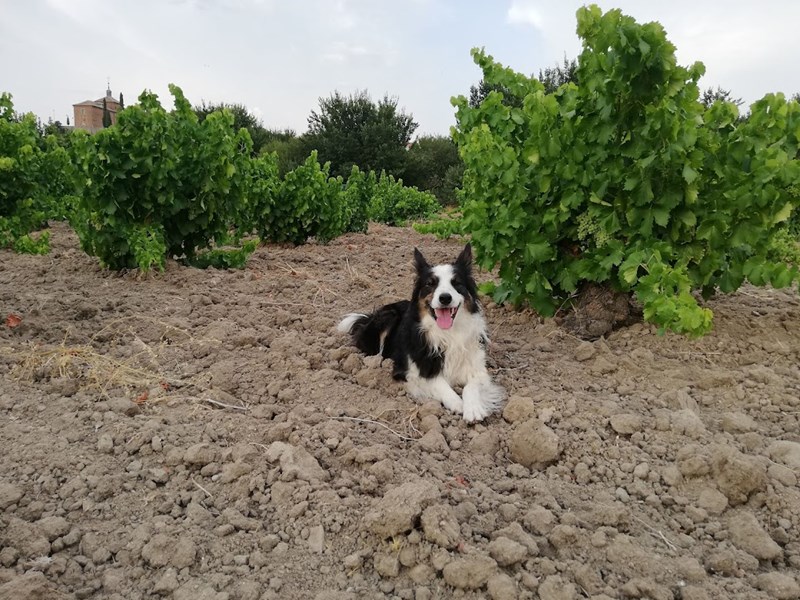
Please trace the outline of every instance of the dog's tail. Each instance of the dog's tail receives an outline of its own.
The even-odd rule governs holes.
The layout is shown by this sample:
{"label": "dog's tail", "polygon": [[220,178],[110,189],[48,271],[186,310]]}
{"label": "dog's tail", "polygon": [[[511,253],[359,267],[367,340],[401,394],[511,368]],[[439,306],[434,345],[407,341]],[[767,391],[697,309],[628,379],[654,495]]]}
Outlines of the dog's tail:
{"label": "dog's tail", "polygon": [[366,355],[374,355],[381,354],[386,358],[390,354],[387,340],[391,340],[394,332],[401,320],[410,302],[406,300],[385,305],[369,315],[357,313],[352,313],[345,316],[336,328],[341,332],[350,334],[355,346]]}

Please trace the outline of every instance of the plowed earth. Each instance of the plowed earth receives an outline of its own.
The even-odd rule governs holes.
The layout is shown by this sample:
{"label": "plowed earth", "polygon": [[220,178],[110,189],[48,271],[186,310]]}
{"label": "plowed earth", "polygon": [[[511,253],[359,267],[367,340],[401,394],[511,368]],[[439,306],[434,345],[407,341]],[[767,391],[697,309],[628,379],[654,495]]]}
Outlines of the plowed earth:
{"label": "plowed earth", "polygon": [[800,303],[797,292],[749,288],[708,302],[715,314],[715,332],[698,341],[656,333],[649,325],[635,324],[594,342],[582,342],[532,313],[488,304],[490,369],[510,397],[503,412],[472,426],[433,404],[415,404],[392,379],[390,365],[360,356],[334,328],[339,316],[409,296],[412,251],[418,245],[432,263],[452,261],[461,246],[397,228],[373,226],[368,235],[348,235],[327,245],[260,248],[244,271],[195,270],[171,262],[163,274],[108,273],[81,251],[71,230],[56,225],[49,257],[0,254],[0,599],[136,599],[162,597],[178,600],[512,598],[797,599],[800,564]]}

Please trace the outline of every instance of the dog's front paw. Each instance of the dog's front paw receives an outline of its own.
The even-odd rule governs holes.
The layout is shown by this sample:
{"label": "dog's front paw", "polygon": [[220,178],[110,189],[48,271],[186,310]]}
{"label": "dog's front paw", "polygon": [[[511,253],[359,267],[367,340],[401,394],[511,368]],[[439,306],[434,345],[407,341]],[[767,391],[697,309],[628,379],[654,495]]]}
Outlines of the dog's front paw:
{"label": "dog's front paw", "polygon": [[465,403],[463,414],[463,419],[469,423],[481,421],[491,414],[492,410],[479,404],[474,404],[466,405]]}
{"label": "dog's front paw", "polygon": [[462,414],[464,411],[464,404],[461,398],[456,395],[454,398],[443,399],[442,402],[443,406],[452,412],[458,414]]}

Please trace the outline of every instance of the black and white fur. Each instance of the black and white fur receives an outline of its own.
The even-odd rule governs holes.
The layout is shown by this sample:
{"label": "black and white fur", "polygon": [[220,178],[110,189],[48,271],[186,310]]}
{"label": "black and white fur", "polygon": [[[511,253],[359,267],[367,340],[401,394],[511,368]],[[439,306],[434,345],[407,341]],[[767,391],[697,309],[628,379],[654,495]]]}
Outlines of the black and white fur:
{"label": "black and white fur", "polygon": [[[369,315],[354,313],[345,316],[338,326],[339,331],[351,334],[355,345],[368,356],[379,354],[394,361],[393,378],[406,381],[408,393],[414,398],[439,400],[447,409],[462,415],[466,422],[482,421],[500,406],[504,398],[504,391],[492,382],[486,366],[487,327],[477,295],[476,283],[472,275],[472,248],[468,243],[453,264],[431,266],[415,247],[414,254],[416,279],[411,299],[385,305]],[[462,395],[457,393],[453,387],[462,387]]]}

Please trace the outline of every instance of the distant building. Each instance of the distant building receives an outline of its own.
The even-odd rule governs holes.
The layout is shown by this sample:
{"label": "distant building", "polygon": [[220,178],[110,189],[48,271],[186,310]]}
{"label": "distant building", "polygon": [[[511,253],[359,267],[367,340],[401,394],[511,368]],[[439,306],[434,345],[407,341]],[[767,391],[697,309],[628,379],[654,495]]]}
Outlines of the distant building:
{"label": "distant building", "polygon": [[110,115],[112,125],[116,123],[117,113],[121,108],[120,101],[113,97],[110,89],[106,89],[106,97],[93,101],[89,100],[73,105],[74,111],[74,117],[73,124],[76,129],[83,129],[93,133],[103,129],[103,101],[105,100],[107,109]]}

